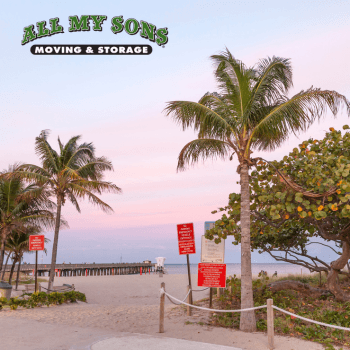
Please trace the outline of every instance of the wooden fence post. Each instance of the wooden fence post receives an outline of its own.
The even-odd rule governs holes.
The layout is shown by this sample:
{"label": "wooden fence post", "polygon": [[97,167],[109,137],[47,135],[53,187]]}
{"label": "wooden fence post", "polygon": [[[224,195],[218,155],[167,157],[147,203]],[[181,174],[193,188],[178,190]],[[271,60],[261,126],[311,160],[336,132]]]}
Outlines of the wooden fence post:
{"label": "wooden fence post", "polygon": [[219,298],[221,294],[221,289],[219,288],[217,288],[217,298]]}
{"label": "wooden fence post", "polygon": [[[189,293],[191,287],[188,284],[187,288],[187,292],[188,294],[187,299],[187,303],[190,304],[191,304],[191,300],[189,299],[191,299],[190,294],[192,293]],[[188,304],[187,309],[187,316],[191,316],[191,308]]]}
{"label": "wooden fence post", "polygon": [[273,350],[274,348],[274,319],[273,306],[273,299],[267,299],[267,325],[268,341],[268,345],[270,350]]}
{"label": "wooden fence post", "polygon": [[[165,299],[165,294],[162,294],[160,298],[160,311],[159,328],[159,333],[164,333],[164,317]],[[163,281],[161,284],[161,288],[163,288],[165,292],[165,283]]]}

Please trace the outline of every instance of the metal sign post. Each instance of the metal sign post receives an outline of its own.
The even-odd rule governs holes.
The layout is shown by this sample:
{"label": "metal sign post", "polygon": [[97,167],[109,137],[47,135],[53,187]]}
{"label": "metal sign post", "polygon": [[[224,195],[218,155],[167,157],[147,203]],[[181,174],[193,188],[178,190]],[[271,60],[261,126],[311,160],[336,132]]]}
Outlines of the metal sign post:
{"label": "metal sign post", "polygon": [[182,255],[186,255],[187,259],[187,263],[188,275],[190,290],[190,304],[192,304],[193,300],[192,293],[191,274],[190,269],[189,254],[194,254],[196,253],[195,246],[195,241],[193,223],[188,223],[186,224],[178,224],[177,227],[178,236],[179,254]]}
{"label": "metal sign post", "polygon": [[38,262],[38,251],[40,250],[44,250],[45,235],[30,235],[29,238],[29,251],[35,251],[36,255],[35,262],[35,292],[37,292],[38,288],[37,280]]}
{"label": "metal sign post", "polygon": [[35,294],[37,291],[37,279],[38,263],[38,251],[35,252],[36,257],[35,264]]}
{"label": "metal sign post", "polygon": [[192,291],[191,276],[190,269],[189,254],[186,255],[187,259],[187,263],[188,273],[189,284],[190,290],[191,290],[189,296],[190,294],[190,302],[189,302],[192,306],[193,301],[192,296]]}

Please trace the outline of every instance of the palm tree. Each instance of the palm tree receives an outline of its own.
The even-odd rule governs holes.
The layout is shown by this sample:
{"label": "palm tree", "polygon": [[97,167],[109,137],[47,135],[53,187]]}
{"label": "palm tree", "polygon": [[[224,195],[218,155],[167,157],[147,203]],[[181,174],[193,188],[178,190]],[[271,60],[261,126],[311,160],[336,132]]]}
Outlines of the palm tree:
{"label": "palm tree", "polygon": [[14,232],[25,232],[27,226],[34,225],[49,229],[53,227],[53,223],[55,223],[55,215],[51,212],[55,205],[49,199],[49,194],[44,188],[32,183],[27,185],[15,174],[18,168],[16,165],[0,175],[0,271],[2,270],[5,251],[5,244],[8,237]]}
{"label": "palm tree", "polygon": [[[345,97],[334,91],[324,91],[312,87],[306,91],[302,91],[290,98],[286,96],[292,84],[292,69],[289,59],[274,57],[260,60],[256,67],[247,67],[240,61],[234,58],[228,49],[220,54],[211,56],[215,66],[215,76],[220,90],[219,93],[206,93],[198,102],[180,101],[168,102],[165,112],[185,129],[192,126],[199,132],[198,138],[185,145],[179,154],[177,171],[184,170],[186,165],[196,163],[199,159],[214,158],[231,158],[235,152],[239,162],[237,170],[240,176],[241,196],[241,280],[242,284],[241,293],[241,308],[249,308],[254,306],[253,301],[251,262],[249,168],[255,164],[255,160],[250,157],[253,150],[265,150],[272,151],[282,144],[288,138],[289,134],[304,131],[316,120],[320,119],[329,108],[334,116],[338,113],[339,107],[344,105],[350,115],[350,105]],[[240,324],[240,329],[244,331],[256,331],[255,311],[249,311],[241,313]]]}
{"label": "palm tree", "polygon": [[106,157],[95,157],[95,149],[92,143],[83,143],[78,145],[81,136],[73,136],[64,146],[58,137],[59,152],[56,152],[50,145],[47,140],[49,134],[49,130],[43,130],[36,139],[35,144],[35,151],[42,163],[42,167],[30,164],[24,164],[19,167],[17,175],[29,181],[34,181],[43,186],[56,198],[57,208],[54,239],[52,253],[49,283],[48,289],[52,289],[54,280],[60,224],[61,212],[62,207],[68,199],[73,204],[79,213],[80,209],[78,202],[79,199],[88,198],[89,201],[101,208],[105,212],[111,212],[114,210],[99,198],[95,195],[104,192],[120,193],[121,189],[110,182],[102,181],[104,171],[113,169],[112,164]]}

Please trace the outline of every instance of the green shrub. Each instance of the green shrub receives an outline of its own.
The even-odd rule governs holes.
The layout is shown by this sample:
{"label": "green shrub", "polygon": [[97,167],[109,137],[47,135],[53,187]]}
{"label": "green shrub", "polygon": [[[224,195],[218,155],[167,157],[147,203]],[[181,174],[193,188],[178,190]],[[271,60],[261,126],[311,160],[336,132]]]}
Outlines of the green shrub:
{"label": "green shrub", "polygon": [[19,306],[27,308],[32,308],[40,306],[47,306],[61,304],[63,303],[81,301],[86,302],[86,297],[83,293],[76,291],[72,291],[68,292],[61,293],[57,292],[53,292],[47,295],[45,292],[38,292],[30,294],[26,293],[23,294],[22,297],[29,297],[27,298],[10,298],[9,300],[5,298],[0,298],[0,310],[5,306],[9,306],[12,310],[16,310]]}

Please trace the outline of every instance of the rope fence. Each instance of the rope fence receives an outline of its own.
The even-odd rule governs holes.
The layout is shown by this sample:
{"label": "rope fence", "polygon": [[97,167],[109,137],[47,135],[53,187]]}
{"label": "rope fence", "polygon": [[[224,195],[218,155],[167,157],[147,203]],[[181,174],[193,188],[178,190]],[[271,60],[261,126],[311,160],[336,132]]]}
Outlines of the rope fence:
{"label": "rope fence", "polygon": [[302,320],[312,323],[327,327],[338,329],[346,331],[350,331],[350,328],[333,325],[320,322],[303,317],[296,314],[294,314],[283,309],[279,308],[275,306],[272,306],[272,308],[289,315]]}
{"label": "rope fence", "polygon": [[[192,289],[189,289],[187,294],[183,301],[180,300],[172,296],[165,291],[165,282],[161,283],[160,296],[160,312],[159,333],[164,333],[164,327],[165,295],[174,305],[186,305],[188,309],[190,308],[194,308],[206,311],[220,313],[224,313],[243,312],[266,308],[267,308],[267,324],[268,346],[270,350],[274,350],[274,314],[273,309],[289,315],[295,318],[298,318],[307,322],[317,324],[321,326],[333,328],[345,331],[350,331],[350,328],[343,327],[324,323],[309,319],[287,311],[278,307],[273,305],[273,299],[267,299],[267,304],[262,306],[255,307],[235,310],[221,310],[209,308],[202,307],[184,302],[189,295]],[[173,300],[179,303],[176,303],[171,300]],[[206,288],[202,290],[209,289]],[[189,315],[189,311],[187,314]]]}
{"label": "rope fence", "polygon": [[182,301],[179,301],[179,303],[174,302],[171,298],[172,298],[169,294],[165,293],[169,301],[175,305],[179,305],[183,304],[188,297],[191,292],[199,292],[204,291],[209,289],[211,287],[209,287],[199,290],[197,290],[189,289],[188,292]]}

